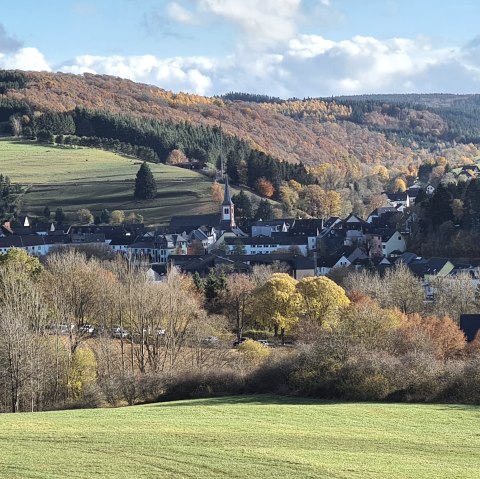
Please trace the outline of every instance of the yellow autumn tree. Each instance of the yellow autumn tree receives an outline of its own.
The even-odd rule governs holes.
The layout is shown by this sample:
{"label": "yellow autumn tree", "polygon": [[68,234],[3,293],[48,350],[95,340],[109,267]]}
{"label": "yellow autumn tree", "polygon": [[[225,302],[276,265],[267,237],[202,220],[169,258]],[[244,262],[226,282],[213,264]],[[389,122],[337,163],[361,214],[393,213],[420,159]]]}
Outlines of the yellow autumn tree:
{"label": "yellow autumn tree", "polygon": [[301,296],[296,287],[297,281],[289,275],[285,273],[274,273],[254,294],[252,308],[252,315],[258,323],[264,326],[273,328],[276,337],[280,331],[283,342],[285,332],[289,331],[298,322],[299,316],[299,310],[301,303]]}
{"label": "yellow autumn tree", "polygon": [[406,181],[401,178],[396,178],[393,185],[393,192],[405,192],[407,187],[405,182]]}
{"label": "yellow autumn tree", "polygon": [[90,385],[94,384],[97,376],[96,372],[97,368],[97,362],[94,353],[89,348],[79,348],[73,353],[68,376],[68,386],[73,397],[77,398],[81,397],[86,388]]}
{"label": "yellow autumn tree", "polygon": [[350,302],[344,290],[334,282],[325,276],[320,277],[306,277],[296,284],[296,288],[301,298],[301,309],[302,315],[305,319],[318,323],[323,327],[330,330],[337,323],[340,311],[350,303]]}
{"label": "yellow autumn tree", "polygon": [[334,216],[340,216],[342,211],[342,198],[340,194],[336,191],[325,191],[323,195],[323,204],[321,209],[322,211],[322,217],[326,218]]}
{"label": "yellow autumn tree", "polygon": [[221,203],[223,200],[224,192],[222,187],[217,181],[213,182],[210,190],[213,201],[217,203]]}
{"label": "yellow autumn tree", "polygon": [[122,224],[125,220],[125,215],[124,211],[120,210],[115,210],[111,212],[110,218],[110,222],[113,224]]}
{"label": "yellow autumn tree", "polygon": [[337,324],[335,330],[338,335],[349,338],[349,342],[362,344],[368,348],[386,349],[391,346],[394,339],[392,333],[404,326],[407,317],[397,309],[382,308],[376,301],[366,296],[360,298],[355,301],[352,297],[352,303],[343,309],[340,320]]}

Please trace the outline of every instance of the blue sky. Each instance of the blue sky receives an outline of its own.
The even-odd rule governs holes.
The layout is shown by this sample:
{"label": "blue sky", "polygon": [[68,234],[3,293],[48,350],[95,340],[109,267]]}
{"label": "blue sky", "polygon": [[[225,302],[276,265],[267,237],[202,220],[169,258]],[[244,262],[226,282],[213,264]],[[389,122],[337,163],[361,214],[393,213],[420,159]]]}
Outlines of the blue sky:
{"label": "blue sky", "polygon": [[480,2],[469,0],[446,1],[442,0],[135,0],[51,0],[47,2],[24,0],[20,2],[4,2],[0,17],[0,67],[77,73],[88,72],[110,74],[156,85],[166,89],[212,95],[232,91],[245,91],[287,97],[324,96],[369,93],[440,92],[480,92]]}

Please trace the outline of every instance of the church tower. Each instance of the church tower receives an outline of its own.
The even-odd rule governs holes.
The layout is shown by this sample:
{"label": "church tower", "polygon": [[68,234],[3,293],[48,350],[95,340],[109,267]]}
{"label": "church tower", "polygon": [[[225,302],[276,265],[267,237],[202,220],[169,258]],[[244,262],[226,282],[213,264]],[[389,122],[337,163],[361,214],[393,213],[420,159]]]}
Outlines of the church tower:
{"label": "church tower", "polygon": [[228,177],[226,177],[225,180],[224,199],[221,208],[222,208],[221,213],[221,224],[227,226],[231,228],[235,228],[234,210],[234,206],[233,202],[231,198],[229,186],[228,181]]}

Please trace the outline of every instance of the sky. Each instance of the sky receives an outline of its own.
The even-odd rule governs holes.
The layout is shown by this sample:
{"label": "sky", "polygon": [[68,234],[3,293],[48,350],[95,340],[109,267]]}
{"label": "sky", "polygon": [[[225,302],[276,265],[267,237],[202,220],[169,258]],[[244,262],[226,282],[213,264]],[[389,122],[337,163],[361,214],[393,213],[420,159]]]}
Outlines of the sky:
{"label": "sky", "polygon": [[285,98],[296,98],[377,93],[480,93],[480,2],[473,0],[140,0],[24,0],[17,2],[3,0],[0,16],[0,68],[107,74],[155,85],[165,89],[211,96],[233,91],[263,94]]}

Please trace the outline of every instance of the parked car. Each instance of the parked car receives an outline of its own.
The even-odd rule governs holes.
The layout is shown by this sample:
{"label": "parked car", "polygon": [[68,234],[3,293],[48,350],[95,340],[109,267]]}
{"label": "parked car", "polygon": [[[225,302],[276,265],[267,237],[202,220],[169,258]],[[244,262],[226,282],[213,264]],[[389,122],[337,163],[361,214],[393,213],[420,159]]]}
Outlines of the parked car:
{"label": "parked car", "polygon": [[94,326],[93,326],[89,324],[84,324],[79,327],[79,332],[82,334],[88,334],[92,335],[93,334],[95,330]]}
{"label": "parked car", "polygon": [[273,344],[267,340],[261,339],[255,341],[261,344],[265,347],[273,347]]}
{"label": "parked car", "polygon": [[125,339],[129,337],[130,335],[128,331],[118,326],[113,326],[112,329],[112,337],[114,338],[121,339]]}
{"label": "parked car", "polygon": [[73,325],[69,326],[68,324],[53,324],[48,327],[48,331],[52,334],[64,335],[68,335],[73,328]]}

